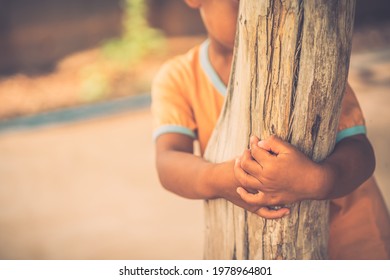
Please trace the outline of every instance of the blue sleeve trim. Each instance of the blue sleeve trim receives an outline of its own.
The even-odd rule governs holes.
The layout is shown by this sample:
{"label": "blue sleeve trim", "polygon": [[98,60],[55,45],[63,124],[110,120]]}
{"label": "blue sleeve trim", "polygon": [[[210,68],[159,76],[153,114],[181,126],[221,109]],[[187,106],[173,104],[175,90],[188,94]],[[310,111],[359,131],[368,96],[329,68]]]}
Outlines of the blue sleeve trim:
{"label": "blue sleeve trim", "polygon": [[191,130],[189,128],[177,125],[165,125],[156,129],[153,134],[153,140],[155,140],[160,136],[163,134],[170,133],[177,133],[186,135],[191,137],[195,139],[196,138],[196,134]]}
{"label": "blue sleeve trim", "polygon": [[363,125],[360,126],[356,126],[339,131],[336,137],[336,143],[348,137],[349,137],[360,134],[366,134],[366,127]]}

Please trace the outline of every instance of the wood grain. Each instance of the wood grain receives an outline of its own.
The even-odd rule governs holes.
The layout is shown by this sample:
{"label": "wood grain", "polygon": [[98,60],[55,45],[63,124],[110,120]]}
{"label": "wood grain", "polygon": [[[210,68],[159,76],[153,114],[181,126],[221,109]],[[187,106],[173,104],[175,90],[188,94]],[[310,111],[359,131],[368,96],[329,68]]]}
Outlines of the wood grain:
{"label": "wood grain", "polygon": [[[241,154],[248,145],[249,138],[253,133],[262,139],[274,134],[296,146],[315,161],[321,161],[333,150],[341,105],[348,73],[355,5],[355,0],[248,0],[240,2],[240,7],[233,64],[226,100],[219,120],[205,152],[205,158],[213,162],[220,162],[231,159]],[[205,201],[206,220],[205,259],[327,259],[328,221],[328,201],[304,201],[291,206],[291,214],[286,218],[275,220],[265,220],[234,205],[223,199]]]}

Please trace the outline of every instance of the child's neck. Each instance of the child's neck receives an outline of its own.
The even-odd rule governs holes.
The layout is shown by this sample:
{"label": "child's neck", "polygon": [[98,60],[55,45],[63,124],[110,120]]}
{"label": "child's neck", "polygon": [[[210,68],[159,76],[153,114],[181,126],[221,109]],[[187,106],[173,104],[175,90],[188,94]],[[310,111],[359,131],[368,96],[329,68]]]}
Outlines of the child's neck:
{"label": "child's neck", "polygon": [[233,55],[233,51],[225,48],[212,40],[211,40],[209,48],[209,53],[208,53],[210,61],[211,64],[224,84],[227,85],[229,80],[230,74]]}

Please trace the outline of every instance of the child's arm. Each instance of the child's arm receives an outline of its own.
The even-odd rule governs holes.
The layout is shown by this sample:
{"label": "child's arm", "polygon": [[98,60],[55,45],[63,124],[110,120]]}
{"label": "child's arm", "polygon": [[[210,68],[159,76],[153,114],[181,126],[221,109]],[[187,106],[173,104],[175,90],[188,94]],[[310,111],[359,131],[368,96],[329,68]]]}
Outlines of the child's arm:
{"label": "child's arm", "polygon": [[[238,192],[243,200],[252,205],[282,205],[311,198],[315,200],[337,198],[349,194],[359,186],[372,175],[375,168],[375,159],[373,150],[368,140],[364,134],[360,134],[343,139],[337,144],[332,154],[321,163],[315,163],[294,147],[278,138],[273,136],[263,141],[259,141],[257,137],[251,137],[251,149],[246,151],[235,166],[236,177],[244,188],[239,188]],[[255,195],[247,191],[247,188],[259,190]]]}
{"label": "child's arm", "polygon": [[238,206],[262,216],[269,218],[279,218],[285,215],[290,211],[286,207],[277,211],[269,210],[268,208],[258,204],[254,205],[249,204],[241,199],[236,190],[240,184],[237,180],[234,173],[234,160],[216,164],[211,163],[199,157],[192,154],[193,150],[193,139],[186,135],[175,133],[168,133],[158,137],[156,141],[156,163],[159,176],[161,183],[166,189],[183,197],[194,199],[206,199],[223,198],[228,200]]}

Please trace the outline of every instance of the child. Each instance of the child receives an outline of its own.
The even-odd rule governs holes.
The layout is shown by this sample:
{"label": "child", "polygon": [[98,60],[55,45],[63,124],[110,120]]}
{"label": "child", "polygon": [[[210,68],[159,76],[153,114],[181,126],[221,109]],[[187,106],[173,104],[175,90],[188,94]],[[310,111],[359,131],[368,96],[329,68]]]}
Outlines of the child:
{"label": "child", "polygon": [[[286,207],[276,210],[270,206],[282,205],[308,199],[332,199],[331,208],[329,251],[330,258],[339,259],[363,258],[368,259],[386,259],[390,257],[390,227],[386,209],[372,175],[375,164],[373,151],[365,133],[364,119],[352,89],[348,85],[343,101],[336,146],[332,154],[321,163],[315,163],[289,144],[276,137],[260,140],[254,136],[250,140],[251,149],[243,151],[240,158],[217,164],[211,163],[193,154],[194,139],[199,141],[201,154],[203,154],[222,107],[231,68],[239,0],[185,0],[190,7],[199,9],[208,33],[208,40],[201,45],[194,48],[184,55],[171,60],[162,67],[152,86],[152,110],[155,122],[156,162],[161,183],[166,189],[186,198],[197,199],[223,198],[264,218],[280,218],[290,213]],[[269,151],[282,155],[277,157],[271,155]]]}

